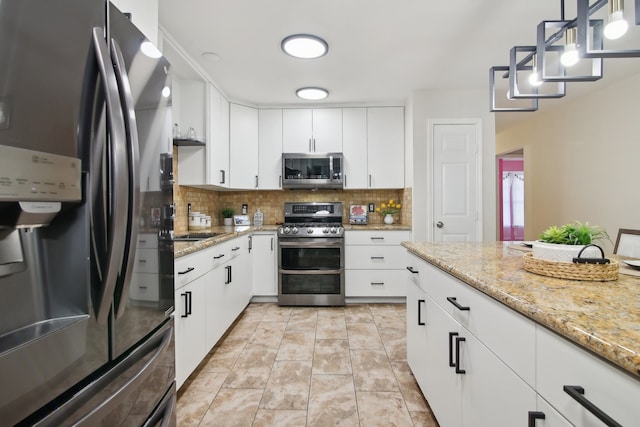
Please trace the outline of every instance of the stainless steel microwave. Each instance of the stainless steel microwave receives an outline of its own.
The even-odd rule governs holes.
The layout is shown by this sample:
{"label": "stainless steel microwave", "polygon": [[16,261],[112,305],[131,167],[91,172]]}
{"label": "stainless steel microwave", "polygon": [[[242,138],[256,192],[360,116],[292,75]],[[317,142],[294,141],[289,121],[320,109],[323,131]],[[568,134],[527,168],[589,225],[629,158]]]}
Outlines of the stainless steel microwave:
{"label": "stainless steel microwave", "polygon": [[294,153],[283,153],[282,158],[282,187],[292,189],[317,188],[343,188],[343,167],[344,165],[342,153],[324,153],[320,154]]}

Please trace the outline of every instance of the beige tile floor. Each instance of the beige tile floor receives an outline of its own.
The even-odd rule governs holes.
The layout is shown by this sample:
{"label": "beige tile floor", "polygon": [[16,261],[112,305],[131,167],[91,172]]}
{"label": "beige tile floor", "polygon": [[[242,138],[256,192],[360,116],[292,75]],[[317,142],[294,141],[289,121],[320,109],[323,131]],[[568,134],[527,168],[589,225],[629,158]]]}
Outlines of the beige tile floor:
{"label": "beige tile floor", "polygon": [[276,426],[280,427],[323,426],[416,426],[433,427],[438,426],[406,362],[406,310],[404,304],[357,304],[338,308],[294,307],[280,307],[275,304],[250,304],[226,336],[210,353],[178,392],[178,426]]}

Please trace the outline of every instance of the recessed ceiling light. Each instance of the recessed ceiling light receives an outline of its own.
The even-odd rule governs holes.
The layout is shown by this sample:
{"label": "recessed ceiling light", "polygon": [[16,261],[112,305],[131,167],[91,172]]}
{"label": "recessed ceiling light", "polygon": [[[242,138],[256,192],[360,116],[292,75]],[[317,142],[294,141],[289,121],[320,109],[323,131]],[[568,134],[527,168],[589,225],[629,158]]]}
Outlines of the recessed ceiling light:
{"label": "recessed ceiling light", "polygon": [[296,95],[300,98],[307,100],[318,100],[325,99],[328,95],[328,91],[322,88],[312,87],[308,87],[304,88],[301,88],[296,91]]}
{"label": "recessed ceiling light", "polygon": [[314,59],[325,55],[328,51],[328,44],[322,39],[316,36],[307,34],[298,34],[289,36],[282,40],[281,45],[282,50],[289,55],[297,58],[306,59]]}

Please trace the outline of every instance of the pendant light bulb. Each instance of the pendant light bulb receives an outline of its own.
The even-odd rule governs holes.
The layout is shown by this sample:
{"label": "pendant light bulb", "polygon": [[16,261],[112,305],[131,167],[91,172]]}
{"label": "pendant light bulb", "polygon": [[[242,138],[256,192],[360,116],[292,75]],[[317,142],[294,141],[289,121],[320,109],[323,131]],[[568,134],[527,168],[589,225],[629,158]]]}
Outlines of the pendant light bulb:
{"label": "pendant light bulb", "polygon": [[537,69],[537,58],[535,54],[532,57],[532,70],[528,80],[530,85],[536,87],[540,86],[543,82],[540,79],[540,75]]}
{"label": "pendant light bulb", "polygon": [[624,18],[623,12],[624,8],[624,0],[609,0],[608,5],[609,13],[608,22],[603,31],[604,35],[607,39],[614,40],[623,36],[628,29],[628,23]]}
{"label": "pendant light bulb", "polygon": [[573,27],[566,30],[565,34],[566,40],[564,51],[560,59],[561,64],[566,67],[570,67],[576,64],[579,60],[579,53],[575,42],[577,33],[577,28]]}

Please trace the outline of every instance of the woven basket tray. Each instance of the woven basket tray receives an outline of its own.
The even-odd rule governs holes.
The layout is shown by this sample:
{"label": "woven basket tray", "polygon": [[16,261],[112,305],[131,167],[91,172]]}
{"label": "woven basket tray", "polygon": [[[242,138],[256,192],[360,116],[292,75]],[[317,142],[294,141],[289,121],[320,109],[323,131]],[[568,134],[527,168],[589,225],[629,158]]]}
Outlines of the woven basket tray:
{"label": "woven basket tray", "polygon": [[609,264],[564,263],[564,262],[550,261],[534,258],[532,253],[527,253],[523,255],[524,263],[524,269],[530,272],[546,276],[565,279],[587,281],[612,281],[618,279],[619,263],[612,259]]}

